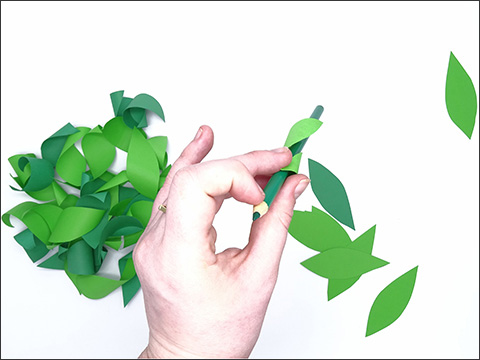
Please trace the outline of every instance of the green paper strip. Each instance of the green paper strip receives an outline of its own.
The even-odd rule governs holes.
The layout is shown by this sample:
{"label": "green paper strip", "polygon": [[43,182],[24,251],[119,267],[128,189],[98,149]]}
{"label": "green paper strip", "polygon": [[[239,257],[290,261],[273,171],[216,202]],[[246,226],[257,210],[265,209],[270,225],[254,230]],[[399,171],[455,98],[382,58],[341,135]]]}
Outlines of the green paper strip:
{"label": "green paper strip", "polygon": [[102,218],[105,211],[93,208],[79,207],[65,208],[59,217],[58,222],[49,239],[50,242],[55,244],[60,243],[64,243],[78,238],[86,234],[97,226]]}
{"label": "green paper strip", "polygon": [[50,162],[54,167],[58,159],[69,136],[75,133],[79,132],[79,130],[69,123],[68,123],[60,129],[55,133],[43,142],[41,146],[41,150],[42,158]]}
{"label": "green paper strip", "polygon": [[311,159],[308,159],[309,169],[309,173],[311,181],[311,186],[315,196],[328,213],[341,223],[355,230],[349,202],[345,189],[343,185],[338,178],[321,164]]}
{"label": "green paper strip", "polygon": [[415,284],[418,267],[417,266],[399,277],[382,290],[376,298],[372,306],[370,311],[367,325],[366,336],[367,337],[389,326],[399,318],[408,304],[411,298]]}
{"label": "green paper strip", "polygon": [[77,127],[75,128],[79,131],[75,133],[74,133],[67,138],[63,148],[60,154],[60,156],[61,156],[78,141],[91,130],[89,127]]}
{"label": "green paper strip", "polygon": [[38,206],[38,204],[34,202],[27,201],[19,204],[14,207],[2,215],[2,220],[7,226],[12,227],[14,227],[13,226],[10,221],[10,217],[13,216],[17,218],[22,221],[23,219],[24,214],[34,207]]}
{"label": "green paper strip", "polygon": [[116,153],[115,146],[108,141],[102,133],[89,132],[91,133],[85,135],[82,140],[82,147],[85,158],[94,179],[102,175],[110,166],[113,162]]}
{"label": "green paper strip", "polygon": [[22,169],[20,169],[19,164],[19,159],[23,157],[28,157],[33,158],[37,157],[34,154],[30,153],[28,154],[20,154],[9,157],[8,160],[10,164],[14,170],[17,176],[18,177],[13,177],[17,184],[22,188],[24,187],[26,182],[29,178],[31,174],[31,170],[29,166]]}
{"label": "green paper strip", "polygon": [[321,253],[310,258],[300,263],[309,270],[320,276],[330,279],[346,279],[361,275],[390,263],[360,251],[347,248],[334,248]]}
{"label": "green paper strip", "polygon": [[159,187],[159,181],[160,171],[158,162],[154,151],[146,139],[141,134],[138,129],[134,128],[133,131],[127,157],[127,175],[130,182],[138,192],[151,199],[156,197]]}
{"label": "green paper strip", "polygon": [[[355,240],[347,246],[350,249],[361,251],[367,254],[371,255],[373,248],[376,226],[374,226],[361,235]],[[360,275],[355,277],[344,279],[329,279],[328,284],[327,296],[329,301],[345,291],[353,285],[362,276]]]}
{"label": "green paper strip", "polygon": [[312,212],[305,211],[305,212],[295,210],[289,227],[288,232],[298,241],[304,245],[312,249],[320,252],[335,248],[348,246],[351,242],[350,237],[342,226],[337,223],[333,218],[324,212],[312,206]]}
{"label": "green paper strip", "polygon": [[471,138],[475,123],[477,108],[477,98],[474,86],[472,81],[468,74],[451,51],[450,56],[446,80],[445,97],[447,110],[451,119],[465,134],[470,140]]}

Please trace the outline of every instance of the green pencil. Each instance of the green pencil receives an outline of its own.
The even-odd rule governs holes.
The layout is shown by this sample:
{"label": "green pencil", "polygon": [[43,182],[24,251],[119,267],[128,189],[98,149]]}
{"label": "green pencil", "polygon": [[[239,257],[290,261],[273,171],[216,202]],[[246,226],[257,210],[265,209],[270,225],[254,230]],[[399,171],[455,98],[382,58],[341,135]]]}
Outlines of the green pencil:
{"label": "green pencil", "polygon": [[[253,221],[257,220],[267,212],[269,207],[273,201],[276,195],[288,176],[289,176],[295,173],[291,171],[280,170],[271,177],[264,189],[265,197],[264,201],[253,208]],[[308,139],[308,137],[294,144],[289,148],[293,156],[301,152]],[[311,116],[311,118],[319,119],[323,112],[324,108],[320,105],[315,108],[315,109]]]}

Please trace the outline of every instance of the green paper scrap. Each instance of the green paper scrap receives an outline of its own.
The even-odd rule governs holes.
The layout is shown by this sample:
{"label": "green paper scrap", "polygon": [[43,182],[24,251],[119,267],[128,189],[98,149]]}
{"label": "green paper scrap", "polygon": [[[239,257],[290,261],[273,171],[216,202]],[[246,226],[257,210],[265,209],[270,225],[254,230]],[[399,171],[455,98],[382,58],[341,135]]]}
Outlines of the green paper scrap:
{"label": "green paper scrap", "polygon": [[448,113],[451,119],[470,140],[472,135],[475,123],[477,111],[477,97],[473,83],[468,74],[452,52],[450,52],[450,56],[447,73],[445,92],[445,100]]}
{"label": "green paper scrap", "polygon": [[32,191],[37,191],[41,190],[45,188],[52,183],[54,176],[54,171],[53,167],[49,161],[42,159],[33,158],[29,157],[21,157],[18,161],[18,165],[21,171],[24,171],[25,167],[29,164],[31,174],[29,178],[26,182],[23,190],[27,192]]}
{"label": "green paper scrap", "polygon": [[101,176],[110,166],[113,162],[116,153],[115,146],[110,143],[104,136],[102,133],[91,132],[85,135],[82,140],[82,148],[89,168],[94,178]]}
{"label": "green paper scrap", "polygon": [[321,253],[310,258],[300,263],[309,270],[320,276],[330,279],[346,279],[361,275],[390,263],[360,251],[348,248],[334,248]]}
{"label": "green paper scrap", "polygon": [[[329,279],[328,284],[327,296],[329,301],[345,291],[351,287],[355,283],[360,279],[361,275],[350,278],[344,279]],[[376,226],[375,225],[372,227],[347,246],[350,249],[361,251],[367,254],[371,255],[372,252]]]}
{"label": "green paper scrap", "polygon": [[41,150],[42,158],[50,162],[52,166],[55,166],[58,159],[69,136],[75,133],[79,132],[79,130],[69,123],[68,123],[60,129],[55,133],[43,142],[41,146]]}
{"label": "green paper scrap", "polygon": [[320,120],[312,118],[307,118],[299,121],[294,124],[291,128],[284,144],[284,146],[289,147],[302,140],[309,137],[319,129],[322,124]]}
{"label": "green paper scrap", "polygon": [[68,183],[74,186],[81,186],[82,175],[86,170],[86,165],[87,165],[85,157],[79,152],[75,146],[71,146],[70,148],[63,153],[57,161],[56,170],[60,177]]}
{"label": "green paper scrap", "polygon": [[367,337],[389,326],[399,318],[409,303],[415,284],[418,266],[414,267],[414,268],[402,275],[392,282],[379,293],[372,306],[369,314],[366,333],[366,337]]}
{"label": "green paper scrap", "polygon": [[345,247],[351,243],[351,239],[343,227],[337,223],[334,219],[324,212],[312,206],[312,212],[305,211],[305,212],[295,210],[289,227],[288,232],[298,241],[304,245],[312,249],[320,252],[339,247]]}
{"label": "green paper scrap", "polygon": [[290,164],[280,170],[286,171],[290,171],[296,173],[298,173],[299,168],[301,160],[302,154],[303,153],[298,153],[292,157]]}
{"label": "green paper scrap", "polygon": [[[106,122],[105,126],[84,127],[67,124],[41,143],[42,158],[38,158],[33,153],[13,155],[8,159],[15,173],[12,177],[19,188],[11,187],[14,191],[23,191],[34,199],[43,203],[28,201],[19,204],[2,215],[2,220],[7,226],[12,227],[11,216],[18,218],[25,226],[14,238],[33,262],[41,261],[37,266],[50,269],[64,270],[82,295],[95,299],[106,296],[118,287],[122,288],[125,307],[141,286],[134,268],[131,252],[119,260],[120,280],[110,279],[97,274],[107,254],[107,249],[118,250],[135,244],[142,234],[151,216],[154,198],[164,183],[169,170],[167,148],[168,140],[166,136],[148,137],[143,128],[147,126],[146,111],[154,112],[164,120],[163,108],[151,95],[141,94],[133,98],[123,97],[123,90],[110,94],[115,117]],[[109,171],[116,155],[117,148],[127,152],[127,160],[124,169],[115,174]]]}
{"label": "green paper scrap", "polygon": [[146,139],[141,135],[138,129],[134,127],[127,157],[127,168],[126,170],[127,176],[131,184],[142,194],[152,199],[156,197],[159,187],[159,182],[160,170],[156,155],[153,149]]}
{"label": "green paper scrap", "polygon": [[30,230],[26,229],[14,236],[15,240],[23,247],[32,261],[35,262],[39,260],[47,254],[49,250]]}
{"label": "green paper scrap", "polygon": [[344,187],[338,178],[321,164],[311,159],[308,162],[312,189],[316,197],[328,213],[338,221],[354,230],[355,229],[348,198]]}

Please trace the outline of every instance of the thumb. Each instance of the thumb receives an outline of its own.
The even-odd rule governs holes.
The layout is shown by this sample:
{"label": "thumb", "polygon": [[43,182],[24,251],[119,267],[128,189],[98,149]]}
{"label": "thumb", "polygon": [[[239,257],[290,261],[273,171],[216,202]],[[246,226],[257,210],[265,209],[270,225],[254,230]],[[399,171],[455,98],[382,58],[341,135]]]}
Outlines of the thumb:
{"label": "thumb", "polygon": [[310,181],[305,175],[293,175],[287,178],[287,179],[275,198],[266,214],[259,219],[253,222],[251,230],[249,242],[245,249],[248,255],[246,261],[254,272],[259,271],[276,276],[286,240],[289,227],[293,213],[293,209],[297,198],[304,192]]}

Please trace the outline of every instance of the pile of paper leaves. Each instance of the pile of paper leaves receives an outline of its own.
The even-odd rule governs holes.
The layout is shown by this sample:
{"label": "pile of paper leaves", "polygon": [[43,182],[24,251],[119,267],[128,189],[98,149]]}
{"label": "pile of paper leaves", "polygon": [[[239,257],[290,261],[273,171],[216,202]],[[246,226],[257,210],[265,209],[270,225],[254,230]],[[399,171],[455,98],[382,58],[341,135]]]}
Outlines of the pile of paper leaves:
{"label": "pile of paper leaves", "polygon": [[[167,136],[159,136],[148,138],[143,129],[147,126],[146,112],[151,111],[165,121],[163,110],[159,103],[150,95],[140,94],[133,98],[123,97],[123,90],[110,94],[115,116],[103,126],[89,127],[75,127],[68,123],[43,142],[41,146],[41,158],[31,153],[11,156],[9,161],[16,174],[13,178],[21,189],[11,188],[17,191],[23,191],[40,203],[29,201],[21,203],[2,215],[3,222],[13,228],[9,217],[14,216],[24,223],[26,228],[13,237],[24,249],[33,262],[40,261],[38,267],[64,270],[80,293],[91,299],[98,299],[106,296],[118,287],[122,287],[124,307],[141,287],[134,268],[131,251],[118,261],[120,280],[115,280],[97,274],[107,254],[107,247],[116,250],[135,244],[143,232],[151,215],[154,198],[164,182],[170,168],[166,151]],[[118,149],[127,153],[126,168],[118,173],[109,172]]]}
{"label": "pile of paper leaves", "polygon": [[[372,255],[376,227],[375,225],[352,241],[346,230],[339,224],[341,223],[355,230],[349,202],[344,186],[337,177],[326,168],[314,160],[309,159],[309,173],[313,192],[327,213],[317,208],[312,206],[312,211],[295,211],[288,231],[293,237],[304,245],[320,253],[302,262],[303,266],[314,273],[328,279],[328,301],[344,292],[359,280],[362,275],[390,263]],[[408,304],[413,291],[418,265],[395,280],[384,289],[377,297],[371,309],[367,326],[366,337],[392,324],[402,313]]]}

